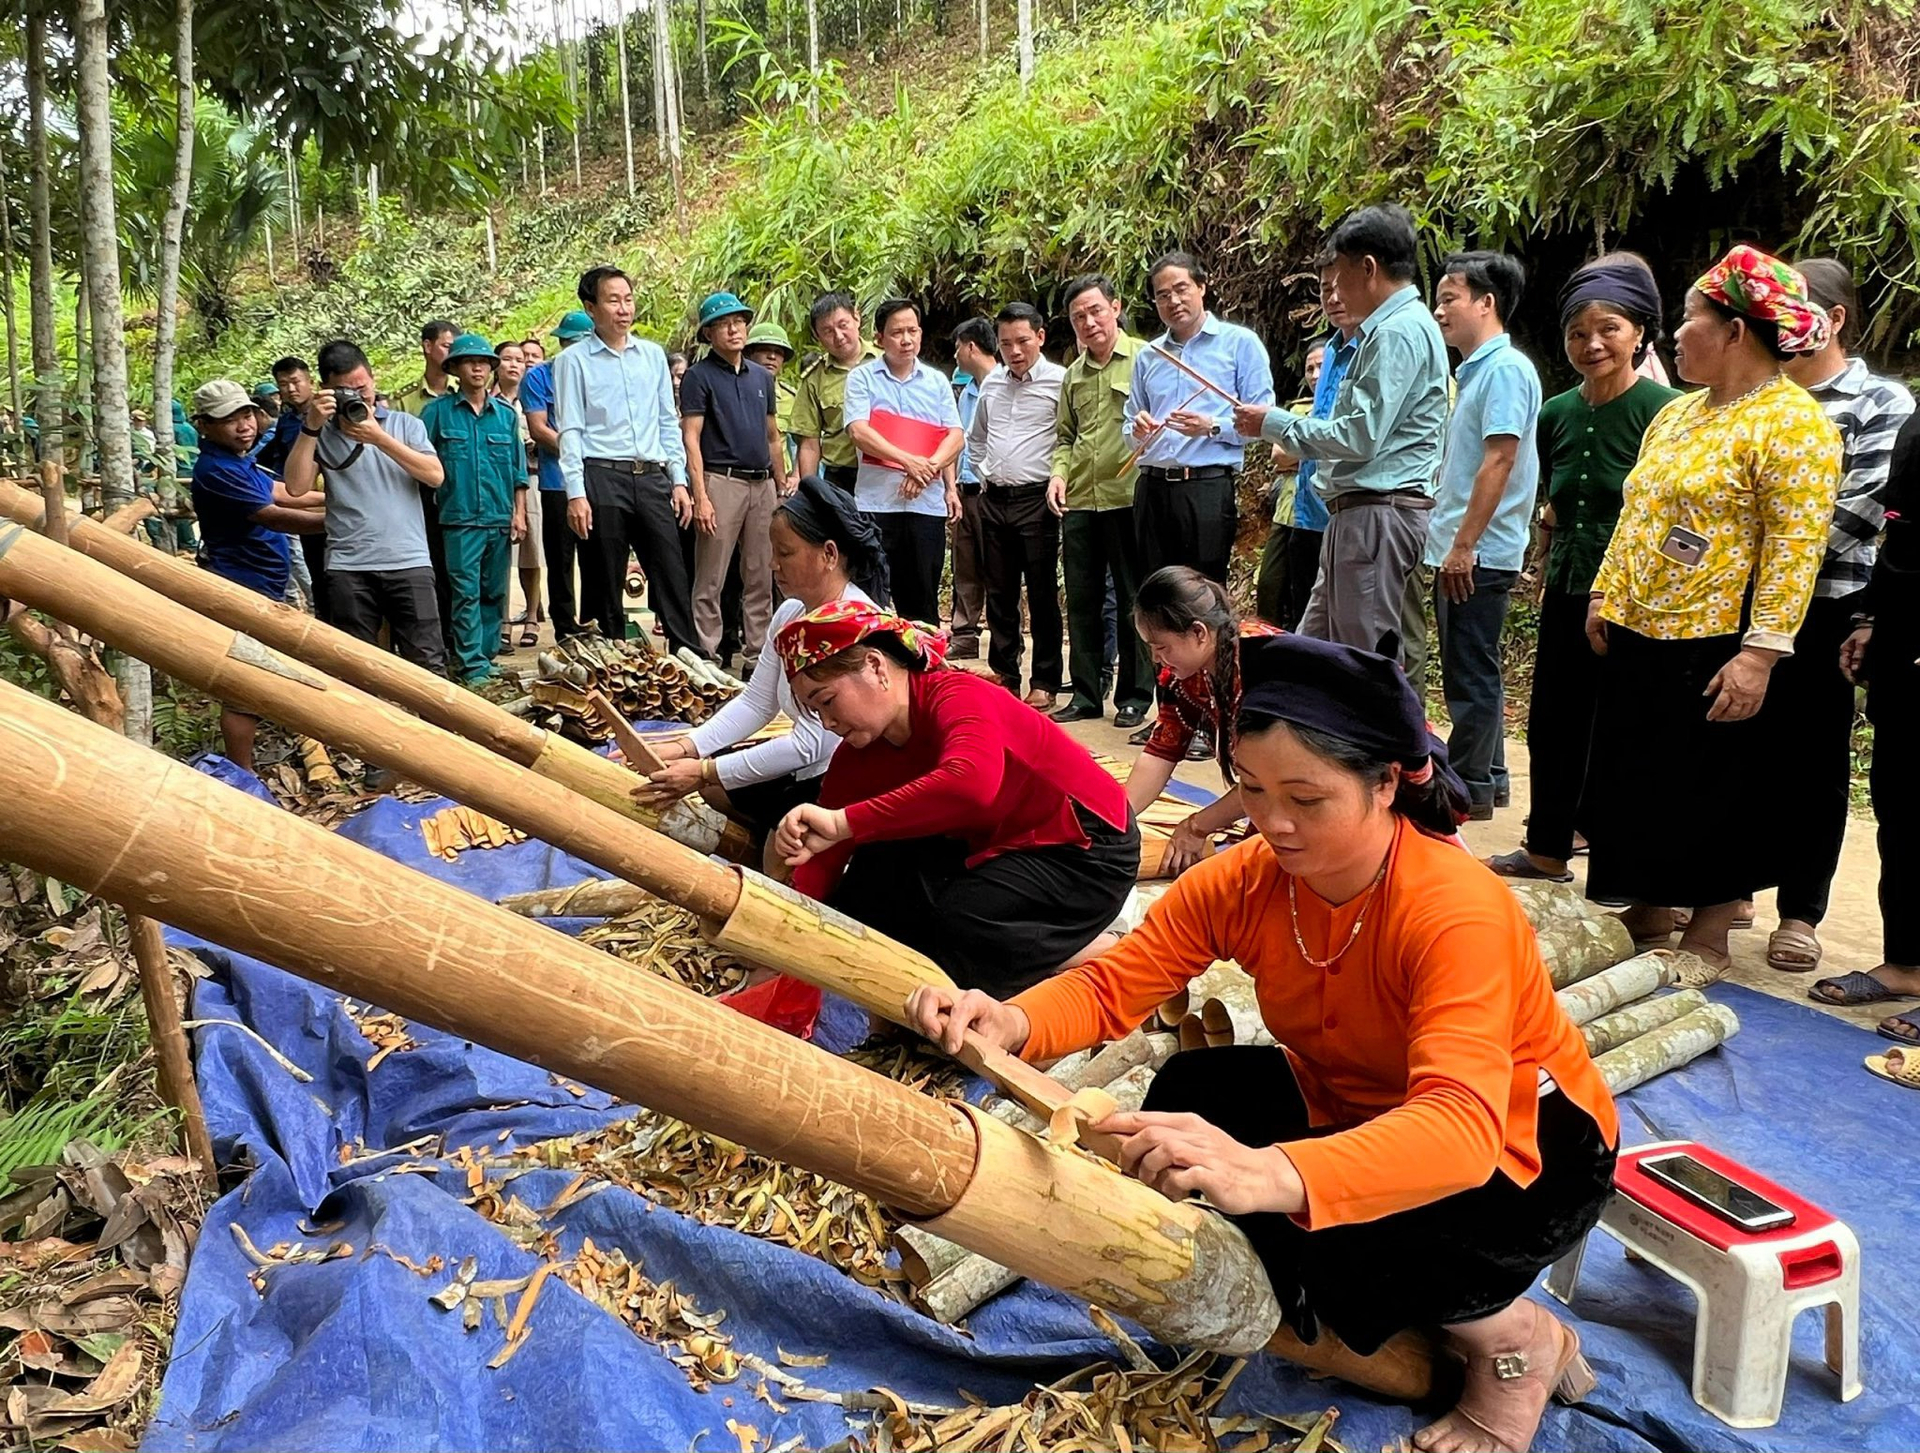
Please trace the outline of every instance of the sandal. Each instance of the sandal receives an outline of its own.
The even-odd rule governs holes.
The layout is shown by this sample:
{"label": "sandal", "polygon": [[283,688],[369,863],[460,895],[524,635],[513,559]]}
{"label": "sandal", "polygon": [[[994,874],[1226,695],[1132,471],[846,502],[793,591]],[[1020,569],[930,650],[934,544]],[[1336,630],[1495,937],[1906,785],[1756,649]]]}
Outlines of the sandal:
{"label": "sandal", "polygon": [[[1876,1032],[1882,1037],[1904,1044],[1920,1046],[1920,1009],[1884,1019],[1876,1028]],[[1894,1025],[1902,1026],[1905,1032],[1888,1028]]]}
{"label": "sandal", "polygon": [[1825,951],[1814,934],[1780,926],[1769,935],[1766,961],[1770,967],[1783,972],[1794,973],[1816,970]]}
{"label": "sandal", "polygon": [[1809,998],[1821,1003],[1844,1007],[1870,1004],[1915,996],[1892,989],[1869,973],[1857,971],[1816,981],[1807,991]]}
{"label": "sandal", "polygon": [[1920,1054],[1895,1048],[1882,1055],[1868,1055],[1864,1061],[1865,1068],[1878,1077],[1908,1088],[1920,1090]]}
{"label": "sandal", "polygon": [[[1457,1351],[1452,1354],[1462,1362],[1484,1361],[1496,1380],[1505,1383],[1529,1378],[1549,1388],[1549,1400],[1572,1406],[1585,1400],[1597,1387],[1597,1377],[1581,1352],[1578,1332],[1554,1318],[1560,1348],[1549,1366],[1536,1369],[1525,1351],[1501,1353],[1482,1359],[1468,1359]],[[1457,1419],[1479,1435],[1483,1435],[1491,1447],[1504,1450],[1511,1448],[1503,1436],[1457,1404],[1447,1415],[1421,1432],[1435,1432],[1445,1429],[1448,1421]]]}
{"label": "sandal", "polygon": [[1533,862],[1524,849],[1517,849],[1511,852],[1484,859],[1485,865],[1499,876],[1516,879],[1548,881],[1558,883],[1571,883],[1574,875],[1569,871],[1556,874],[1540,870]]}
{"label": "sandal", "polygon": [[1730,971],[1731,955],[1708,955],[1695,948],[1687,947],[1683,939],[1681,944],[1671,955],[1677,983],[1682,988],[1703,989],[1717,983]]}
{"label": "sandal", "polygon": [[532,648],[537,646],[539,641],[539,632],[536,624],[527,622],[519,638],[519,647],[524,648]]}

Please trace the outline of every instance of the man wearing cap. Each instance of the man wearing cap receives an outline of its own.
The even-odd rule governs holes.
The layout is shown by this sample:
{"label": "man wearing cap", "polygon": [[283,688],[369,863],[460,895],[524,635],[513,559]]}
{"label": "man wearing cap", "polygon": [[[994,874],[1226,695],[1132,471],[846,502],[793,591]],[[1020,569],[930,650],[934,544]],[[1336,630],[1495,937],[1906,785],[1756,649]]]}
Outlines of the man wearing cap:
{"label": "man wearing cap", "polygon": [[560,461],[570,517],[580,511],[589,545],[582,555],[582,596],[609,635],[624,636],[623,588],[629,556],[637,554],[651,588],[651,603],[671,650],[699,648],[679,530],[693,519],[693,500],[686,483],[686,457],[666,354],[657,344],[630,335],[634,309],[630,279],[618,268],[598,265],[582,275],[577,292],[594,325],[587,339],[553,359],[554,400],[561,444]]}
{"label": "man wearing cap", "polygon": [[[776,396],[776,423],[786,446],[789,463],[793,460],[793,410],[797,394],[796,387],[784,376],[784,369],[796,353],[785,330],[777,323],[768,320],[755,323],[748,334],[745,352],[746,358],[766,369],[774,376]],[[790,471],[789,483],[796,486],[799,476]]]}
{"label": "man wearing cap", "polygon": [[[288,493],[296,498],[309,493],[321,472],[325,471],[329,588],[334,626],[363,641],[376,643],[384,625],[398,654],[429,672],[445,673],[446,657],[421,500],[421,487],[438,488],[445,472],[419,420],[380,403],[377,386],[364,351],[347,339],[336,339],[321,347],[317,361],[322,386],[309,403],[302,429],[286,461],[285,480]],[[353,423],[336,418],[336,391],[356,394],[365,411]]]}
{"label": "man wearing cap", "polygon": [[452,607],[453,678],[472,686],[489,678],[505,615],[513,544],[526,532],[525,448],[516,411],[489,391],[498,358],[486,339],[471,333],[458,335],[446,358],[458,388],[427,403],[421,421],[446,474],[436,493],[443,534]]}
{"label": "man wearing cap", "polygon": [[[265,432],[255,456],[259,464],[277,477],[283,475],[288,455],[299,436],[305,410],[315,391],[311,369],[303,358],[290,355],[277,360],[271,367],[280,402],[279,416]],[[326,536],[324,528],[324,498],[315,493],[309,495],[321,521],[315,529],[301,534],[298,541],[307,568],[313,614],[320,620],[331,624],[330,599],[326,570]]]}
{"label": "man wearing cap", "polygon": [[742,587],[742,647],[748,672],[756,665],[772,612],[771,522],[777,498],[791,492],[776,414],[774,375],[743,357],[753,313],[734,293],[718,291],[702,301],[697,333],[708,351],[688,369],[681,383],[681,426],[698,532],[695,550],[694,617],[703,653],[717,654],[723,630],[721,599],[729,564],[738,549]]}
{"label": "man wearing cap", "polygon": [[[235,382],[217,379],[195,391],[192,410],[199,430],[200,449],[192,472],[192,502],[204,535],[197,563],[213,573],[277,601],[284,599],[290,571],[289,534],[317,533],[324,525],[319,511],[303,506],[249,456],[266,422],[266,412]],[[227,757],[251,772],[256,718],[224,707],[220,721]]]}
{"label": "man wearing cap", "polygon": [[863,362],[881,355],[879,348],[862,340],[860,313],[850,293],[829,292],[816,299],[809,312],[809,327],[824,354],[802,372],[796,396],[792,429],[799,439],[797,468],[800,477],[818,473],[850,495],[856,490],[859,457],[844,416],[848,375]]}
{"label": "man wearing cap", "polygon": [[[570,507],[560,465],[560,441],[554,409],[553,360],[542,359],[531,366],[521,383],[520,396],[527,429],[537,458],[542,546],[546,572],[547,610],[557,641],[580,633],[579,614],[597,618],[593,608],[576,613],[575,592],[576,559],[588,531],[586,502],[582,496],[577,512]],[[593,332],[593,321],[584,311],[572,310],[563,316],[552,333],[562,351]]]}

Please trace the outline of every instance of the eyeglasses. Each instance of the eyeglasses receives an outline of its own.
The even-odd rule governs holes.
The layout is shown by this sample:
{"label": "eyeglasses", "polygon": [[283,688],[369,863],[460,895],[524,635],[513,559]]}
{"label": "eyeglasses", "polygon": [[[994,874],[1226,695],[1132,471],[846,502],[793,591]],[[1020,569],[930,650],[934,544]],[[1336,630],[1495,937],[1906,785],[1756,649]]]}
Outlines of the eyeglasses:
{"label": "eyeglasses", "polygon": [[1190,297],[1198,290],[1193,282],[1182,282],[1166,288],[1156,289],[1152,295],[1155,302],[1163,302]]}

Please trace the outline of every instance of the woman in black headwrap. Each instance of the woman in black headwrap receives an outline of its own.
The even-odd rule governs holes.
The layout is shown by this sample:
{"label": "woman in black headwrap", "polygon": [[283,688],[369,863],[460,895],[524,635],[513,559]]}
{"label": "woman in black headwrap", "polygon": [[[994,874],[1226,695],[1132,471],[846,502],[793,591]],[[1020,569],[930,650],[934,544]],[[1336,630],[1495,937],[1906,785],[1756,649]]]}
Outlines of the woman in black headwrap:
{"label": "woman in black headwrap", "polygon": [[1580,268],[1560,291],[1560,314],[1566,354],[1583,382],[1543,404],[1537,430],[1544,504],[1540,522],[1548,545],[1528,727],[1532,804],[1523,848],[1487,860],[1503,876],[1570,881],[1576,814],[1587,764],[1602,666],[1584,633],[1591,585],[1622,507],[1622,484],[1635,463],[1646,427],[1677,392],[1636,372],[1659,336],[1661,302],[1656,282],[1646,264],[1630,254],[1612,254]]}
{"label": "woman in black headwrap", "polygon": [[1518,899],[1452,840],[1468,796],[1427,727],[1420,699],[1392,659],[1288,634],[1242,642],[1233,754],[1245,807],[1259,835],[1189,868],[1114,947],[1001,1003],[981,993],[923,986],[908,1001],[911,1022],[952,1053],[966,1030],[1036,1063],[1124,1035],[1216,961],[1233,960],[1251,977],[1262,1019],[1277,1045],[1198,1049],[1172,1057],[1154,1081],[1141,1112],[1116,1114],[1092,1128],[1118,1136],[1120,1166],[1174,1199],[1203,1194],[1248,1235],[1293,1331],[1309,1343],[1330,1336],[1367,1355],[1405,1329],[1440,1330],[1467,1370],[1457,1407],[1411,1440],[1424,1453],[1529,1448],[1550,1392],[1576,1402],[1593,1384],[1576,1336],[1525,1294],[1543,1269],[1580,1244],[1609,1201],[1619,1124],[1611,1096],[1554,991]]}
{"label": "woman in black headwrap", "polygon": [[[687,735],[662,742],[656,750],[666,765],[633,792],[637,799],[650,805],[666,805],[695,790],[764,837],[796,805],[814,801],[839,738],[824,730],[817,717],[796,705],[778,654],[768,650],[761,657],[744,692]],[[829,602],[845,599],[887,606],[891,600],[884,550],[877,530],[844,493],[809,475],[775,512],[771,529],[774,576],[783,599],[770,621],[768,640],[794,619]],[[788,735],[726,752],[767,725],[780,712],[795,724]]]}

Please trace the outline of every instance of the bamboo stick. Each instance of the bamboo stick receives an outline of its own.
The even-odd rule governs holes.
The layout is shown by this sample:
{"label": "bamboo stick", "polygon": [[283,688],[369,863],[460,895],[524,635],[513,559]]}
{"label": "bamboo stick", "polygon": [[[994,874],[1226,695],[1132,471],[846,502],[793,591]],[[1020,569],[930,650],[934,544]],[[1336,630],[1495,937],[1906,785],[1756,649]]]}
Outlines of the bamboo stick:
{"label": "bamboo stick", "polygon": [[1735,1013],[1724,1005],[1710,1003],[1704,1008],[1695,1010],[1595,1058],[1595,1063],[1613,1094],[1620,1094],[1662,1073],[1693,1061],[1737,1033],[1740,1026]]}
{"label": "bamboo stick", "polygon": [[1709,1001],[1699,990],[1685,989],[1675,993],[1639,1001],[1582,1025],[1582,1032],[1589,1054],[1597,1057],[1688,1014],[1706,1007]]}
{"label": "bamboo stick", "polygon": [[190,1156],[200,1163],[202,1178],[211,1185],[217,1180],[217,1166],[201,1100],[197,1089],[161,925],[152,918],[130,913],[128,917],[132,945],[162,1097],[181,1114],[184,1140]]}
{"label": "bamboo stick", "polygon": [[[148,549],[92,520],[71,520],[68,543],[76,551],[155,592],[360,689],[389,700],[429,722],[562,784],[610,809],[706,851],[717,851],[738,862],[753,856],[749,835],[702,803],[681,802],[665,813],[638,805],[630,795],[635,779],[624,767],[508,713],[474,693],[302,613],[160,551]],[[32,529],[40,526],[44,508],[41,496],[0,481],[0,515]]]}
{"label": "bamboo stick", "polygon": [[1278,1306],[1245,1236],[1223,1218],[1192,1203],[1174,1203],[1092,1159],[1050,1148],[988,1117],[938,1103],[653,976],[632,974],[594,950],[488,905],[78,718],[18,688],[0,684],[0,845],[9,857],[358,998],[553,1069],[874,1195],[1027,1275],[1136,1319],[1163,1338],[1238,1353],[1264,1345],[1278,1326]]}
{"label": "bamboo stick", "polygon": [[0,524],[0,593],[27,602],[226,701],[400,772],[698,914],[710,936],[736,954],[829,988],[898,1023],[913,989],[928,982],[951,987],[952,980],[925,957],[769,881],[716,863],[477,744],[440,730],[396,706],[280,656],[250,637],[219,625],[93,561],[10,524]]}
{"label": "bamboo stick", "polygon": [[1675,982],[1677,971],[1672,952],[1656,950],[1631,958],[1579,983],[1558,991],[1556,999],[1576,1025],[1583,1025],[1622,1006],[1643,998]]}

